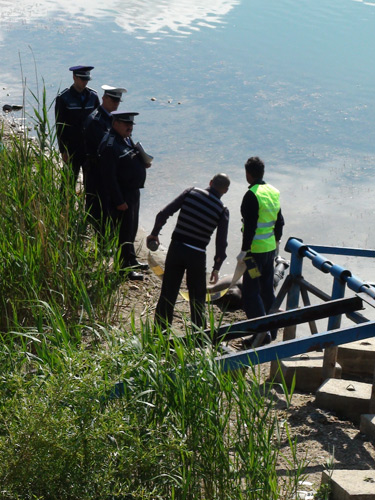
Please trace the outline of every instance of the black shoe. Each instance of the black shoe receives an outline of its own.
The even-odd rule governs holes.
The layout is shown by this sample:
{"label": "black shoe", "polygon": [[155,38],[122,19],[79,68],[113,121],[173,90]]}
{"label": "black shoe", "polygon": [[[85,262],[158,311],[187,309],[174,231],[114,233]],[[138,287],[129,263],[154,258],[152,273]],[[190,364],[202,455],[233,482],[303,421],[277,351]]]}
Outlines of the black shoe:
{"label": "black shoe", "polygon": [[146,263],[144,263],[136,261],[134,263],[130,264],[130,267],[133,269],[139,270],[146,271],[149,269],[149,265]]}
{"label": "black shoe", "polygon": [[264,338],[262,343],[261,346],[267,345],[271,343],[273,339],[270,332],[267,332],[265,337]]}
{"label": "black shoe", "polygon": [[[242,344],[244,349],[249,349],[253,348],[253,344],[257,344],[256,340],[257,334],[254,334],[253,336],[245,338],[242,340]],[[270,332],[267,332],[261,344],[256,347],[261,347],[267,345],[271,343],[273,339],[272,338]]]}
{"label": "black shoe", "polygon": [[130,272],[126,274],[126,278],[130,280],[136,280],[141,281],[144,279],[144,275],[135,271],[130,271]]}

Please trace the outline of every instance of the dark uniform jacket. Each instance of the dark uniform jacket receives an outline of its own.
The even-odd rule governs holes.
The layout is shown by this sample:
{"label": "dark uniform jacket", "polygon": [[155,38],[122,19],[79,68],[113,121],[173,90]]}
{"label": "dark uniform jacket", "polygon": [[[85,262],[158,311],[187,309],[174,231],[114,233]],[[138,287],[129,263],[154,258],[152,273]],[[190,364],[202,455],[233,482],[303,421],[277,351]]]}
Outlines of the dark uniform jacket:
{"label": "dark uniform jacket", "polygon": [[92,89],[86,87],[82,93],[77,92],[73,86],[64,90],[56,97],[55,108],[56,130],[60,153],[67,151],[70,155],[75,154],[84,157],[83,123],[87,116],[95,110],[100,104],[97,93]]}
{"label": "dark uniform jacket", "polygon": [[112,211],[125,202],[131,204],[134,199],[139,200],[139,189],[144,187],[146,176],[146,165],[142,160],[132,141],[130,146],[112,127],[109,132],[105,134],[98,149],[99,155],[99,166],[101,185],[99,195],[101,200],[102,206]]}
{"label": "dark uniform jacket", "polygon": [[96,158],[99,145],[105,134],[107,132],[110,130],[112,123],[112,117],[101,105],[93,111],[85,120],[83,125],[85,144],[85,152],[89,157]]}
{"label": "dark uniform jacket", "polygon": [[85,119],[83,127],[84,143],[86,157],[85,160],[86,182],[86,193],[92,194],[96,195],[100,190],[100,174],[98,166],[98,148],[105,134],[110,130],[112,123],[112,117],[101,105],[96,109]]}

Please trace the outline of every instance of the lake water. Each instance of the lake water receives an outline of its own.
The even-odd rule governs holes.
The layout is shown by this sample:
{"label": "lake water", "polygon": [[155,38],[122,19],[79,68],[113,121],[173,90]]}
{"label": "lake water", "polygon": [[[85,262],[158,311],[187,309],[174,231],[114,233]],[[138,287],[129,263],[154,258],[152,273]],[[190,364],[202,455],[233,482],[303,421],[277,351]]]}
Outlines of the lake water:
{"label": "lake water", "polygon": [[[59,90],[71,85],[69,66],[79,64],[94,65],[91,86],[99,91],[102,83],[124,86],[128,89],[122,109],[140,112],[133,134],[155,158],[142,195],[141,224],[147,231],[151,230],[155,213],[187,186],[205,186],[215,173],[223,171],[231,177],[232,185],[224,200],[231,212],[228,258],[222,272],[230,272],[240,249],[240,202],[247,187],[243,167],[248,156],[259,155],[266,163],[266,180],[280,189],[282,206],[286,222],[284,241],[290,236],[300,237],[307,243],[375,248],[373,212],[375,158],[373,125],[375,114],[375,67],[373,59],[375,43],[375,1],[335,0],[137,0],[118,1],[50,0],[0,0],[0,59],[1,65],[0,104],[18,104],[22,99],[21,70],[30,88],[36,90],[36,66],[39,78],[44,78],[50,103]],[[353,269],[362,279],[375,280],[375,264],[355,259],[334,260]],[[162,234],[162,241],[167,247],[173,224],[171,220]]]}

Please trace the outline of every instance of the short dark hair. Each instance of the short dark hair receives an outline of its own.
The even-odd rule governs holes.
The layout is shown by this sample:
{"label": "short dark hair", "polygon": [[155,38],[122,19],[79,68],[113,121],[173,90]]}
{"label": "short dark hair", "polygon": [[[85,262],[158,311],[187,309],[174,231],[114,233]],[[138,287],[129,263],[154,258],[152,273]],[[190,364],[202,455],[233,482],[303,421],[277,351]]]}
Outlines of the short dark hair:
{"label": "short dark hair", "polygon": [[229,187],[230,183],[230,179],[229,178],[226,174],[222,173],[215,175],[212,180],[212,187],[216,189],[217,191],[222,192],[226,192],[226,191]]}
{"label": "short dark hair", "polygon": [[255,179],[263,179],[265,168],[264,162],[258,157],[254,157],[250,157],[245,164],[245,168],[248,173]]}

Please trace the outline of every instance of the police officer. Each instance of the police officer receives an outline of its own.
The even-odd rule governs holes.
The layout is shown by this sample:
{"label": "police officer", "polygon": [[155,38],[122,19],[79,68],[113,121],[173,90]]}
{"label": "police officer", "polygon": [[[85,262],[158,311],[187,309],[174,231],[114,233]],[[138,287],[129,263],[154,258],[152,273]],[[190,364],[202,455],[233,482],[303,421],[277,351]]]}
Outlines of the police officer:
{"label": "police officer", "polygon": [[91,113],[86,119],[84,123],[83,130],[85,142],[85,150],[86,156],[84,168],[86,173],[86,211],[90,213],[94,225],[99,229],[103,219],[101,206],[99,200],[99,192],[101,188],[98,165],[98,147],[106,132],[110,130],[112,123],[112,112],[117,110],[121,100],[122,95],[128,91],[125,88],[115,87],[107,85],[101,85],[104,92],[102,99],[102,104]]}
{"label": "police officer", "polygon": [[211,282],[216,283],[218,279],[218,272],[226,256],[227,238],[229,218],[229,212],[220,199],[228,190],[230,181],[226,174],[216,174],[205,190],[195,187],[186,189],[180,195],[157,214],[153,230],[147,238],[147,244],[153,240],[159,243],[158,234],[169,217],[179,210],[179,214],[167,255],[165,265],[162,288],[155,313],[155,323],[164,328],[172,323],[174,307],[185,271],[187,285],[189,292],[191,316],[193,324],[205,328],[206,271],[206,248],[216,227],[216,250],[213,269],[211,275]]}
{"label": "police officer", "polygon": [[140,201],[140,189],[144,187],[146,176],[146,169],[152,165],[145,162],[131,139],[134,123],[134,117],[140,113],[132,112],[114,111],[112,115],[113,120],[111,129],[104,137],[99,147],[99,169],[102,188],[100,195],[100,202],[108,221],[119,228],[119,241],[121,248],[121,268],[133,268],[126,274],[128,278],[134,280],[143,280],[143,274],[136,271],[148,269],[148,265],[138,262],[135,251],[134,243],[138,228]]}
{"label": "police officer", "polygon": [[[243,221],[243,232],[241,252],[237,257],[238,262],[244,261],[246,265],[246,270],[243,276],[242,296],[244,310],[248,319],[263,316],[268,313],[275,299],[273,283],[274,275],[274,261],[277,242],[281,239],[284,221],[281,211],[279,197],[279,191],[274,187],[263,180],[265,167],[263,161],[258,157],[250,157],[245,164],[246,177],[249,187],[243,198],[241,206],[241,213]],[[267,333],[264,343],[268,343],[275,338],[277,331]]]}
{"label": "police officer", "polygon": [[[91,66],[75,66],[68,68],[73,74],[73,85],[59,93],[56,98],[55,107],[56,133],[60,152],[65,165],[71,165],[72,172],[65,167],[66,176],[72,177],[71,181],[75,186],[80,170],[84,163],[85,156],[83,134],[83,123],[86,118],[100,103],[96,91],[87,87],[88,82],[91,78],[90,71],[95,68]],[[61,189],[64,189],[64,181]]]}

